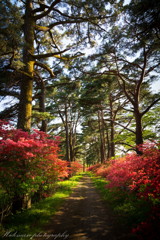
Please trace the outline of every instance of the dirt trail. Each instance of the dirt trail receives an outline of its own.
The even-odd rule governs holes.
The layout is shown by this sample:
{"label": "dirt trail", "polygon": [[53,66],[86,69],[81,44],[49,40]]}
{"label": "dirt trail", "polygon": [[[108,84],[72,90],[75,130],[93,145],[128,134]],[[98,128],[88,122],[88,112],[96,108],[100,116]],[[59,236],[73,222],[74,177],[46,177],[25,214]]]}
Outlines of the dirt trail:
{"label": "dirt trail", "polygon": [[63,239],[72,240],[129,240],[133,239],[130,234],[126,233],[126,229],[122,227],[120,222],[118,222],[115,215],[111,211],[103,202],[100,197],[91,180],[89,176],[84,176],[81,180],[78,186],[74,190],[74,191],[57,213],[54,215],[52,220],[45,230],[46,237],[36,238],[35,239],[47,239],[65,240]]}

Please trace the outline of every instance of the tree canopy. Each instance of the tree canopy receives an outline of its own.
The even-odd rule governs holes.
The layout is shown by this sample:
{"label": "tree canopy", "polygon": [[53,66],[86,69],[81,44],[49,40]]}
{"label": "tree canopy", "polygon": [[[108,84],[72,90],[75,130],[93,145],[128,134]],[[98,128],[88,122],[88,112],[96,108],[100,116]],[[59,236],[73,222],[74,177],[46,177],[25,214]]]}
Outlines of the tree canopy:
{"label": "tree canopy", "polygon": [[42,131],[61,136],[61,147],[64,160],[73,161],[79,158],[89,164],[96,162],[103,162],[119,153],[135,150],[138,154],[142,154],[136,146],[142,144],[145,140],[152,141],[158,139],[159,119],[158,113],[160,96],[158,92],[154,92],[151,87],[154,81],[159,81],[160,66],[159,39],[159,19],[160,5],[155,1],[142,0],[132,1],[126,5],[123,0],[115,1],[109,0],[97,1],[93,0],[85,1],[68,0],[64,1],[58,0],[53,1],[47,0],[22,0],[8,1],[1,0],[0,19],[0,75],[1,79],[0,86],[0,100],[13,103],[1,107],[0,118],[12,120],[19,130],[30,131],[32,126]]}

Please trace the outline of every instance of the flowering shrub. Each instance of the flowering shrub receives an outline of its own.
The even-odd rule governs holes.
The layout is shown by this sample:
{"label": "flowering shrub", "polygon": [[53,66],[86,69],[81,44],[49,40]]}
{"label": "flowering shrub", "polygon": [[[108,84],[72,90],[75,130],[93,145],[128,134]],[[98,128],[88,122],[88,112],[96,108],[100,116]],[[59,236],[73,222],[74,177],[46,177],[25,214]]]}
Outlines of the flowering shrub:
{"label": "flowering shrub", "polygon": [[144,197],[148,199],[153,199],[157,198],[160,199],[160,151],[157,144],[151,144],[147,143],[140,147],[143,149],[143,155],[140,156],[135,153],[129,154],[122,158],[111,160],[108,165],[106,164],[101,165],[99,164],[90,167],[89,170],[100,176],[106,177],[110,182],[107,186],[109,188],[118,187],[127,189],[131,191],[135,191],[140,197]]}
{"label": "flowering shrub", "polygon": [[143,155],[139,156],[135,154],[130,154],[128,155],[123,159],[118,160],[113,163],[112,163],[109,173],[108,171],[107,179],[111,181],[108,187],[116,187],[125,186],[132,191],[133,191],[137,192],[140,197],[144,197],[148,199],[152,199],[159,198],[160,200],[160,151],[156,145],[143,145]]}
{"label": "flowering shrub", "polygon": [[106,178],[106,177],[108,173],[109,167],[107,161],[106,163],[100,164],[101,163],[97,164],[91,166],[86,170],[91,171],[94,173],[98,176],[100,176],[104,178]]}
{"label": "flowering shrub", "polygon": [[[143,152],[142,156],[135,153],[129,154],[122,158],[111,160],[107,163],[103,164],[97,164],[87,169],[99,176],[105,177],[109,182],[105,187],[113,192],[117,190],[125,194],[126,192],[129,196],[134,194],[138,199],[142,199],[150,205],[150,214],[149,218],[142,222],[136,227],[133,230],[134,233],[138,234],[139,239],[158,239],[154,236],[158,236],[157,231],[159,234],[160,215],[160,211],[159,207],[160,201],[160,144],[152,143],[146,143],[139,147],[141,152]],[[141,238],[142,234],[146,238]]]}
{"label": "flowering shrub", "polygon": [[153,207],[151,212],[147,219],[139,224],[135,227],[132,230],[132,232],[136,234],[139,240],[150,240],[154,239],[155,240],[159,240],[160,232],[160,227],[159,229],[160,223],[160,208],[156,207]]}
{"label": "flowering shrub", "polygon": [[46,189],[46,185],[50,185],[54,183],[57,179],[68,176],[68,171],[67,162],[59,159],[58,155],[59,147],[58,148],[59,140],[58,136],[53,138],[55,139],[50,139],[46,133],[35,130],[32,134],[30,134],[21,130],[13,128],[11,125],[4,121],[0,121],[0,173],[1,185],[3,189],[7,192],[10,197],[21,196],[25,194],[33,195],[37,191],[44,186]]}
{"label": "flowering shrub", "polygon": [[90,166],[87,170],[92,172],[96,174],[98,169],[102,166],[100,165],[102,164],[98,163],[97,164]]}
{"label": "flowering shrub", "polygon": [[71,162],[70,167],[70,175],[72,176],[76,174],[81,171],[82,171],[83,167],[82,164],[78,163],[80,162],[75,161],[73,162]]}

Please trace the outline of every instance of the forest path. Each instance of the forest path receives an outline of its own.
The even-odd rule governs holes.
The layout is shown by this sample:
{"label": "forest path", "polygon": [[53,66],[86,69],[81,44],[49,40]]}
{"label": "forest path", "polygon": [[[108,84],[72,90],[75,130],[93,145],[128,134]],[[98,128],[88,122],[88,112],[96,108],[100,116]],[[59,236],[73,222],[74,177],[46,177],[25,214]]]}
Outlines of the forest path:
{"label": "forest path", "polygon": [[62,207],[57,212],[53,217],[50,223],[45,229],[46,238],[42,237],[37,239],[41,239],[72,240],[128,240],[133,239],[130,234],[126,233],[127,232],[122,225],[117,219],[110,209],[102,200],[93,183],[89,176],[84,176],[80,181],[78,185],[74,190],[72,194],[66,200]]}

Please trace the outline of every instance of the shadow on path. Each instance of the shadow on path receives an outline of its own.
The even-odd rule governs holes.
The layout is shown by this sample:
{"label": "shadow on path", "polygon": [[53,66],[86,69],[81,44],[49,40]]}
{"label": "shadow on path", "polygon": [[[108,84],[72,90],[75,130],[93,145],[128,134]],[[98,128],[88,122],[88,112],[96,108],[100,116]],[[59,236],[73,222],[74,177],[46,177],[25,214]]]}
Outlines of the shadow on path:
{"label": "shadow on path", "polygon": [[111,212],[111,210],[106,207],[101,199],[92,182],[89,176],[84,176],[81,180],[78,186],[74,190],[70,197],[68,197],[64,204],[60,209],[54,216],[50,224],[46,227],[45,231],[46,237],[38,238],[34,239],[46,239],[65,240],[63,239],[72,240],[129,240],[134,239],[120,223]]}

